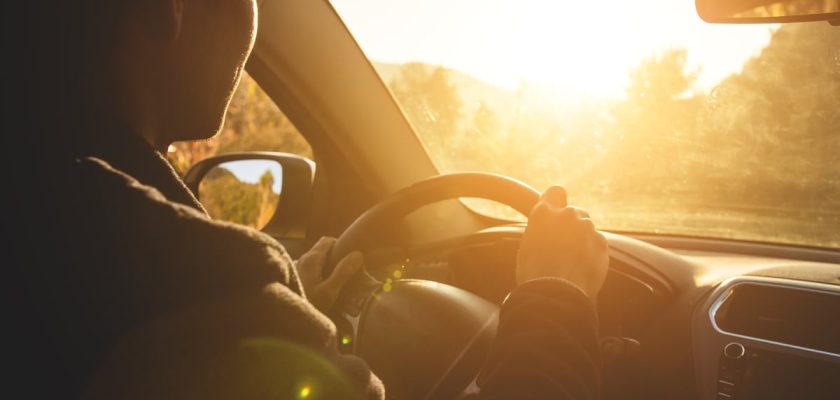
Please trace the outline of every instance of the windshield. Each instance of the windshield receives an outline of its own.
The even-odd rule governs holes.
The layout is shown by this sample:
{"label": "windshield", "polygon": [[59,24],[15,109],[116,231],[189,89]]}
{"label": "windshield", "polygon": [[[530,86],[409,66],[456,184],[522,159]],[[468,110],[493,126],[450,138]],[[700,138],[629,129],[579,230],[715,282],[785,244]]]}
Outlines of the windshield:
{"label": "windshield", "polygon": [[[474,170],[495,172],[520,179],[541,190],[555,183],[567,188],[572,203],[589,209],[601,229],[685,235],[840,248],[840,28],[822,22],[781,25],[710,25],[699,20],[692,0],[649,0],[594,2],[455,0],[331,0],[392,93],[441,172]],[[497,215],[505,210],[481,203],[474,206]]]}

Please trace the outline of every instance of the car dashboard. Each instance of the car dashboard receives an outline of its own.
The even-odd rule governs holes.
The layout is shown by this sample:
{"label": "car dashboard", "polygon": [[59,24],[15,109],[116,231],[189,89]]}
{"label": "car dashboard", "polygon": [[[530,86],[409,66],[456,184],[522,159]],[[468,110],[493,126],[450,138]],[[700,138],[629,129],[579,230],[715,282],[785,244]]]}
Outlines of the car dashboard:
{"label": "car dashboard", "polygon": [[768,271],[760,271],[755,274],[730,278],[718,285],[696,311],[692,322],[693,354],[698,395],[699,399],[766,399],[771,398],[834,399],[840,391],[840,289],[835,284],[775,277]]}
{"label": "car dashboard", "polygon": [[[597,303],[602,338],[620,338],[638,345],[615,352],[604,352],[604,398],[750,399],[785,398],[821,399],[834,397],[840,390],[840,301],[840,263],[835,252],[819,252],[820,261],[804,261],[772,255],[745,254],[762,246],[743,245],[735,250],[714,242],[680,241],[606,233],[610,246],[610,269]],[[467,236],[414,247],[396,246],[375,255],[368,264],[370,274],[384,282],[405,278],[432,280],[460,287],[499,304],[514,285],[516,252],[523,228],[520,224],[490,228]]]}

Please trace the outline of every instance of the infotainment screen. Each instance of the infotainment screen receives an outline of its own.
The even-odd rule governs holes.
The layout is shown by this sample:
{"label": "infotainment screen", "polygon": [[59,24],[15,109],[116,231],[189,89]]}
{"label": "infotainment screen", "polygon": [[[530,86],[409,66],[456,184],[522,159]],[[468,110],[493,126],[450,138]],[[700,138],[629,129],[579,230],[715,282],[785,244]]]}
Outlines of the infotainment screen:
{"label": "infotainment screen", "polygon": [[727,332],[759,339],[837,354],[840,354],[840,294],[800,289],[753,284],[743,284],[734,287],[715,315],[715,320],[720,329]]}

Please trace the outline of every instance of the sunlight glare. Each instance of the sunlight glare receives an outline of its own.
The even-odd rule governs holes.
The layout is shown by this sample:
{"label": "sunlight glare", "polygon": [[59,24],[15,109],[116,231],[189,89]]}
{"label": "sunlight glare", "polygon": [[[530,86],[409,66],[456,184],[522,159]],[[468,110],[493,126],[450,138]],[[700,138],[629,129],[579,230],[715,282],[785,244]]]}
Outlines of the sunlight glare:
{"label": "sunlight glare", "polygon": [[331,0],[371,60],[400,63],[420,61],[444,66],[466,72],[490,83],[512,89],[524,83],[556,96],[620,96],[628,82],[627,73],[644,59],[671,48],[687,48],[690,68],[700,68],[699,84],[705,88],[741,67],[743,62],[768,43],[772,26],[727,26],[705,24],[695,13],[693,1],[639,0],[628,2],[549,2],[537,0],[506,1],[498,0],[463,0],[454,2],[443,0],[407,1],[381,0]]}

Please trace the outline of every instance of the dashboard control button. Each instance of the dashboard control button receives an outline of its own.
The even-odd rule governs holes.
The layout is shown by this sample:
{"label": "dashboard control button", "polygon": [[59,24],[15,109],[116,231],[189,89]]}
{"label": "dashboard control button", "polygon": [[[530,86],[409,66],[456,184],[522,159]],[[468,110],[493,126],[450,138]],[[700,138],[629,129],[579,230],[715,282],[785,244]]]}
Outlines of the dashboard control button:
{"label": "dashboard control button", "polygon": [[729,386],[721,384],[719,384],[717,389],[719,394],[721,393],[726,394],[731,396],[734,395],[735,390],[735,386]]}
{"label": "dashboard control button", "polygon": [[737,374],[733,372],[722,372],[719,376],[720,379],[730,382],[734,382],[740,378],[739,374]]}
{"label": "dashboard control button", "polygon": [[734,360],[741,359],[745,355],[746,351],[745,347],[741,344],[736,342],[731,342],[725,345],[723,352],[725,357]]}

